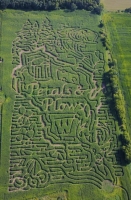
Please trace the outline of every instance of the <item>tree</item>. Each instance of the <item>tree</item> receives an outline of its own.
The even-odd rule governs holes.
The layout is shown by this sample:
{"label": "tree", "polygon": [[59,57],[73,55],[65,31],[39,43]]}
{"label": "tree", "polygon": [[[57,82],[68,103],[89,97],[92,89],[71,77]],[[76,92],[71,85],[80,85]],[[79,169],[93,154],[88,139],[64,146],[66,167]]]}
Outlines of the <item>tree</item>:
{"label": "tree", "polygon": [[101,9],[102,7],[100,3],[100,0],[75,0],[77,1],[71,0],[36,0],[0,0],[0,9],[10,8],[19,9],[26,9],[31,10],[29,9],[38,10],[56,10],[60,8],[61,9],[71,9],[71,11],[73,11],[77,9],[84,9],[89,10],[93,12],[95,11],[95,8],[97,14],[101,12]]}
{"label": "tree", "polygon": [[93,11],[94,7],[93,9],[93,6],[89,6],[88,9],[89,11]]}
{"label": "tree", "polygon": [[102,20],[101,19],[99,26],[101,28],[103,28],[104,24]]}
{"label": "tree", "polygon": [[127,12],[131,13],[131,6],[130,8],[126,8],[125,11],[126,12]]}
{"label": "tree", "polygon": [[130,142],[131,144],[129,133],[126,131],[124,131],[122,135],[122,141],[124,145],[129,145]]}
{"label": "tree", "polygon": [[97,4],[100,4],[100,0],[96,0]]}
{"label": "tree", "polygon": [[55,7],[56,10],[60,9],[59,8],[59,4],[60,3],[56,2]]}
{"label": "tree", "polygon": [[130,163],[131,161],[131,144],[130,143],[122,147],[123,151],[125,155],[125,160],[128,162],[126,163]]}
{"label": "tree", "polygon": [[77,8],[76,4],[74,3],[72,3],[71,6],[71,11],[75,11]]}
{"label": "tree", "polygon": [[104,5],[100,3],[99,5],[94,8],[94,12],[99,15],[101,14],[104,8]]}
{"label": "tree", "polygon": [[9,0],[1,0],[0,3],[0,8],[4,9],[8,7],[9,3]]}

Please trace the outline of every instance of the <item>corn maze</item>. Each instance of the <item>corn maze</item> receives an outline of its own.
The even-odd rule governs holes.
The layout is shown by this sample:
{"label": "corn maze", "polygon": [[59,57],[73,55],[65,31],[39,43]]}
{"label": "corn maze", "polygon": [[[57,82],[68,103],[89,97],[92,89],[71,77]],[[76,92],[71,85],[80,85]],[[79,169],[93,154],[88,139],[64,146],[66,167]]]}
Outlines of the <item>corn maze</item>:
{"label": "corn maze", "polygon": [[10,164],[9,191],[28,190],[32,188],[44,188],[51,184],[66,183],[76,184],[81,183],[89,183],[101,188],[104,181],[108,180],[117,185],[117,177],[123,176],[123,170],[118,164],[117,149],[118,151],[118,143],[116,131],[116,124],[109,110],[104,93],[105,87],[103,82],[104,64],[105,66],[104,53],[96,48],[98,44],[99,37],[98,33],[92,30],[75,27],[65,26],[61,23],[61,28],[55,30],[47,17],[41,24],[37,20],[34,24],[28,19],[22,28],[17,34],[16,38],[12,44],[12,51],[14,68],[12,72],[12,88],[15,93],[15,99],[12,117],[10,149]]}

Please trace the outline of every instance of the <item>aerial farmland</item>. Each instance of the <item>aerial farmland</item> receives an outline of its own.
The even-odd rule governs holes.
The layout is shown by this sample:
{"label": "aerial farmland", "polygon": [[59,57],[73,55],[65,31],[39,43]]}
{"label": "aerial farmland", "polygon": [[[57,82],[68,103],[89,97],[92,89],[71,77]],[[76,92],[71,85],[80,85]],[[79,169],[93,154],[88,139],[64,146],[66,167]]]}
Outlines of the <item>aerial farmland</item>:
{"label": "aerial farmland", "polygon": [[131,105],[130,101],[131,95],[130,66],[131,38],[130,34],[131,22],[130,13],[121,12],[116,10],[112,12],[105,5],[105,9],[99,12],[95,7],[94,11],[84,10],[79,10],[76,3],[76,7],[72,4],[72,10],[56,9],[54,11],[40,10],[21,10],[8,8],[0,10],[0,101],[0,171],[0,200],[131,200],[131,194],[130,188],[131,182],[131,143],[130,139],[131,129],[130,121],[131,117]]}

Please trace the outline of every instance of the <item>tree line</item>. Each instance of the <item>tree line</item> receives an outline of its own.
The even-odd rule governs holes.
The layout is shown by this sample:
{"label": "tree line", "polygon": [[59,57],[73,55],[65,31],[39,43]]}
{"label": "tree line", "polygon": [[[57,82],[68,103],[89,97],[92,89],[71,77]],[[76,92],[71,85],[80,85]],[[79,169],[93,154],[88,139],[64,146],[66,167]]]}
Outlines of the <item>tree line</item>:
{"label": "tree line", "polygon": [[90,11],[91,11],[97,14],[101,14],[101,13],[103,9],[103,4],[100,3],[100,0],[0,0],[0,9],[4,9],[8,8],[13,9],[30,10],[52,10],[65,9],[69,9],[72,11],[76,10],[77,9],[84,9]]}
{"label": "tree line", "polygon": [[130,8],[126,8],[124,11],[128,13],[131,13],[131,6]]}
{"label": "tree line", "polygon": [[108,72],[110,80],[110,82],[112,90],[114,103],[115,110],[116,110],[119,121],[121,127],[122,135],[121,133],[122,150],[124,154],[125,158],[125,160],[127,163],[131,163],[131,142],[130,135],[127,129],[126,118],[125,103],[123,95],[119,86],[119,80],[118,73],[114,66],[115,66],[116,62],[114,60],[112,63],[112,67]]}

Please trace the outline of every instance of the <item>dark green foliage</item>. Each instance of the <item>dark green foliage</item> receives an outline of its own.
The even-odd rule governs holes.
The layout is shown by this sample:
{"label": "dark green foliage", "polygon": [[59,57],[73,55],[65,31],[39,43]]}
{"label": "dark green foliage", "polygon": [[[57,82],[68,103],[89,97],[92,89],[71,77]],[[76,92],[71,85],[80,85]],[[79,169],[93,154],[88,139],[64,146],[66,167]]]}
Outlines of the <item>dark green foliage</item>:
{"label": "dark green foliage", "polygon": [[14,9],[31,10],[50,10],[67,9],[71,9],[71,11],[73,11],[77,9],[83,9],[87,10],[92,11],[97,14],[101,14],[101,13],[103,9],[103,5],[99,3],[101,2],[98,0],[84,0],[86,1],[76,0],[75,2],[72,0],[44,0],[38,1],[40,0],[7,0],[0,0],[0,7],[1,9],[10,8]]}
{"label": "dark green foliage", "polygon": [[71,11],[73,11],[77,9],[77,7],[75,3],[72,3],[71,6]]}
{"label": "dark green foliage", "polygon": [[103,4],[99,3],[101,4],[97,5],[94,9],[94,12],[99,15],[101,14],[104,8]]}
{"label": "dark green foliage", "polygon": [[[110,43],[109,39],[105,33],[101,30],[100,32],[101,36],[101,40],[104,47],[106,47],[106,50],[110,50]],[[101,22],[99,26],[104,26],[103,22],[101,25]]]}
{"label": "dark green foliage", "polygon": [[63,198],[62,197],[58,197],[57,200],[63,200]]}
{"label": "dark green foliage", "polygon": [[122,141],[124,145],[129,145],[130,141],[129,133],[126,131],[124,131],[122,135]]}
{"label": "dark green foliage", "polygon": [[131,13],[131,6],[130,8],[126,8],[125,10],[126,11],[124,12]]}
{"label": "dark green foliage", "polygon": [[99,26],[101,28],[105,27],[104,26],[104,24],[102,20],[101,19]]}
{"label": "dark green foliage", "polygon": [[9,6],[10,0],[0,0],[0,8],[4,9],[7,8],[8,4]]}
{"label": "dark green foliage", "polygon": [[131,140],[130,143],[124,146],[123,144],[122,149],[125,155],[125,159],[127,163],[130,163],[131,161]]}

